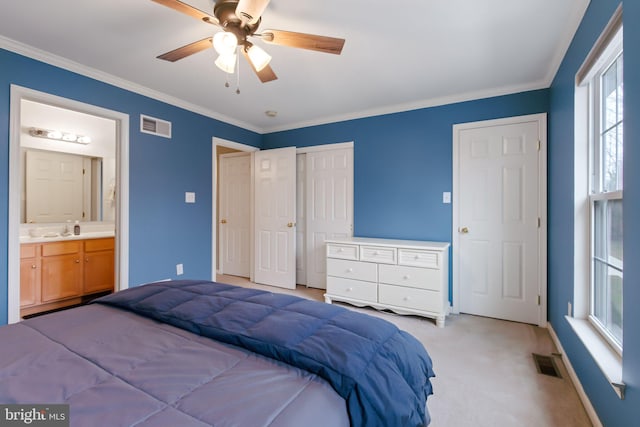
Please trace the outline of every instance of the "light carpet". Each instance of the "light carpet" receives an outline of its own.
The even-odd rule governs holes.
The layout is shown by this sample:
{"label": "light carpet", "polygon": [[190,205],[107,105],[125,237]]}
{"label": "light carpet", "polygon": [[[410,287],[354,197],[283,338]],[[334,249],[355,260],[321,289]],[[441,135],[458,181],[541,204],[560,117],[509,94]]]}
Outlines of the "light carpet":
{"label": "light carpet", "polygon": [[[360,308],[340,303],[344,307],[386,319],[414,336],[421,341],[431,356],[436,376],[433,380],[434,394],[428,400],[428,408],[432,418],[431,427],[521,427],[583,427],[592,425],[560,358],[555,357],[562,379],[538,373],[531,353],[549,355],[557,352],[547,330],[536,326],[462,314],[447,316],[445,328],[437,328],[433,320],[414,316],[404,316],[368,308]],[[274,292],[289,293],[315,300],[324,301],[322,290],[298,286],[296,290],[288,290],[256,284],[240,277],[220,275],[216,281],[242,286],[268,290]]]}

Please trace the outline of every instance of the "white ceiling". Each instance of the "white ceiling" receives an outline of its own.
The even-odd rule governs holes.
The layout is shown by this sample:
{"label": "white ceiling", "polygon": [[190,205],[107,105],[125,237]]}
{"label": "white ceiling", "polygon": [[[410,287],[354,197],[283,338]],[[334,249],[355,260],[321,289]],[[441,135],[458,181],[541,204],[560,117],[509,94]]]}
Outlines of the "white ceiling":
{"label": "white ceiling", "polygon": [[[30,0],[26,1],[3,1],[0,5],[0,47],[46,61],[206,115],[262,133],[515,92],[548,87],[590,0],[405,0],[387,1],[355,0],[348,1],[272,0],[264,14],[260,30],[271,28],[345,38],[346,43],[340,56],[256,42],[273,56],[271,66],[279,78],[263,85],[245,62],[241,62],[239,80],[240,94],[235,94],[236,76],[231,77],[231,88],[225,88],[226,75],[214,65],[214,50],[207,50],[173,63],[156,59],[157,55],[211,35],[218,29],[149,0]],[[213,0],[182,0],[212,14]],[[266,117],[266,110],[278,111],[277,118]]]}

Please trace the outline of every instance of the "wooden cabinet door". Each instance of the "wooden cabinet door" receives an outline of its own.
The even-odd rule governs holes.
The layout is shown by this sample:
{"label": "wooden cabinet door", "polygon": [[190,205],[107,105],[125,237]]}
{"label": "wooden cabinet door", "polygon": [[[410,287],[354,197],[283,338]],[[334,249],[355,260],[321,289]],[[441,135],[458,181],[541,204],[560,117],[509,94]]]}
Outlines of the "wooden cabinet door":
{"label": "wooden cabinet door", "polygon": [[84,293],[87,294],[103,291],[113,290],[115,278],[114,271],[114,250],[105,250],[107,251],[85,252],[84,281]]}
{"label": "wooden cabinet door", "polygon": [[20,307],[30,307],[40,302],[40,277],[41,271],[39,258],[35,257],[21,258],[20,265]]}
{"label": "wooden cabinet door", "polygon": [[41,261],[42,265],[42,302],[48,302],[82,295],[82,272],[83,264],[81,263],[80,252],[73,254],[68,254],[42,257]]}

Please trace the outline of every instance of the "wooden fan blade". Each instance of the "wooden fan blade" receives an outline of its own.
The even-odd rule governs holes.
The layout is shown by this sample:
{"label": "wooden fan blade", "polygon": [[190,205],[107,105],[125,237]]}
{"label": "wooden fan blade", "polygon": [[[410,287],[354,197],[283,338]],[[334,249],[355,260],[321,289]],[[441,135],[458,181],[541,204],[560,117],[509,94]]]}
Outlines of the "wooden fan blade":
{"label": "wooden fan blade", "polygon": [[219,24],[218,20],[215,16],[211,15],[189,5],[178,0],[151,0],[157,3],[161,4],[170,8],[199,20],[209,23],[217,25]]}
{"label": "wooden fan blade", "polygon": [[158,59],[162,59],[167,61],[174,62],[201,51],[212,47],[212,36],[204,39],[197,41],[163,54],[157,57]]}
{"label": "wooden fan blade", "polygon": [[278,30],[264,30],[261,35],[262,39],[268,43],[312,50],[340,55],[345,42],[344,39],[309,34]]}
{"label": "wooden fan blade", "polygon": [[256,69],[252,62],[247,53],[244,49],[240,49],[242,52],[245,58],[255,73],[261,81],[263,83],[269,82],[277,79],[277,77],[269,65],[265,66],[262,70],[258,71]]}

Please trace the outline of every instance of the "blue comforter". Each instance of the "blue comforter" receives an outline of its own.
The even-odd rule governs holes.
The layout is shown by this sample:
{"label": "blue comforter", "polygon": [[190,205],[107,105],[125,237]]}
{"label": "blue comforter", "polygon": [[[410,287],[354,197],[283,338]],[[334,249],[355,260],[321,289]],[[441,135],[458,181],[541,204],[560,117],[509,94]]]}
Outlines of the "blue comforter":
{"label": "blue comforter", "polygon": [[96,302],[118,307],[230,344],[236,345],[314,373],[326,379],[346,402],[352,426],[391,427],[426,426],[430,420],[426,407],[426,399],[432,392],[430,378],[434,376],[431,360],[421,343],[412,336],[386,321],[340,307],[287,295],[205,281],[182,280],[178,281],[154,283],[125,290],[96,300]]}

